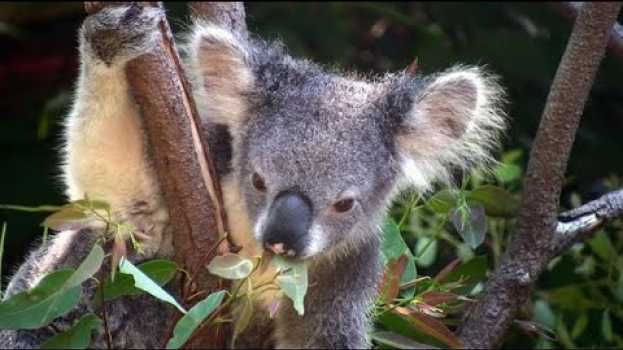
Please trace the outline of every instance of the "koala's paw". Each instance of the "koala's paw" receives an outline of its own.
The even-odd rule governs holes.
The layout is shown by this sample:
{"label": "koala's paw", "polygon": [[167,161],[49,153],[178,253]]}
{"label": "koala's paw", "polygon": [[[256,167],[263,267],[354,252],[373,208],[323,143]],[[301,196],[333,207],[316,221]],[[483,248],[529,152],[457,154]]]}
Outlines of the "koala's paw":
{"label": "koala's paw", "polygon": [[159,21],[164,14],[160,8],[144,7],[133,3],[127,6],[108,6],[86,18],[81,29],[80,37],[86,54],[89,54],[109,65],[118,62],[123,62],[144,54],[152,48],[159,33],[157,27]]}
{"label": "koala's paw", "polygon": [[120,216],[121,221],[130,223],[133,228],[133,235],[139,246],[142,258],[152,258],[157,255],[160,256],[169,256],[172,250],[172,237],[168,231],[169,225],[169,218],[167,209],[163,206],[158,205],[154,203],[149,203],[145,201],[137,201],[127,208],[123,215]]}

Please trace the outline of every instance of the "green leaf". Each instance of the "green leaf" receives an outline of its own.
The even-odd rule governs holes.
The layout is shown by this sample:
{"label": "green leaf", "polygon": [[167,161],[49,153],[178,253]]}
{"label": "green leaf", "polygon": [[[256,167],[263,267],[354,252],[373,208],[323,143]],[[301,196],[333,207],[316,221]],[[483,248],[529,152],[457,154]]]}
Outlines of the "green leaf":
{"label": "green leaf", "polygon": [[466,198],[469,202],[478,202],[483,206],[487,215],[494,217],[513,218],[516,214],[519,207],[519,202],[514,198],[512,194],[502,188],[491,185],[483,185],[474,190],[467,193]]}
{"label": "green leaf", "polygon": [[[161,287],[165,285],[172,279],[176,272],[178,267],[177,264],[169,260],[159,259],[154,259],[137,266],[137,268]],[[114,281],[109,277],[105,284],[103,293],[105,302],[126,295],[137,295],[142,293],[142,291],[134,286],[134,280],[131,275],[123,274],[117,275]],[[101,289],[98,289],[96,293],[95,300],[98,303],[101,299]]]}
{"label": "green leaf", "polygon": [[90,208],[96,210],[102,210],[108,212],[109,212],[111,208],[109,203],[106,202],[101,200],[83,199],[79,199],[81,200],[77,200],[70,203],[71,206],[78,207]]}
{"label": "green leaf", "polygon": [[154,281],[125,258],[122,258],[119,264],[119,269],[120,273],[132,275],[134,282],[134,286],[139,289],[144,291],[161,300],[171,304],[183,313],[186,314],[186,310],[167,292],[163,289]]}
{"label": "green leaf", "polygon": [[588,324],[588,317],[586,313],[582,313],[577,319],[572,330],[571,335],[572,339],[576,339],[578,337],[583,333],[586,328]]}
{"label": "green leaf", "polygon": [[280,274],[276,279],[277,283],[286,296],[292,300],[294,308],[300,316],[304,314],[304,298],[308,288],[308,279],[307,266],[304,261],[292,260],[287,260],[279,256],[274,256],[272,260],[280,272]]}
{"label": "green leaf", "polygon": [[[407,255],[407,264],[403,273],[400,280],[401,285],[412,281],[417,278],[417,270],[414,257],[412,256],[411,252],[407,252],[406,257]],[[414,287],[401,291],[401,297],[410,299],[414,297],[416,288]]]}
{"label": "green leaf", "polygon": [[598,231],[593,238],[588,241],[591,248],[599,257],[605,261],[610,261],[618,255],[613,243],[608,236],[604,231]]}
{"label": "green leaf", "polygon": [[17,294],[0,304],[0,329],[35,329],[46,325],[56,318],[70,311],[78,303],[81,293],[81,284],[95,274],[103,262],[104,253],[100,245],[94,245],[90,253],[76,270],[70,269],[57,270],[45,276],[36,287],[31,290]]}
{"label": "green leaf", "polygon": [[611,342],[613,339],[613,335],[612,324],[610,316],[609,310],[605,310],[602,316],[601,327],[601,332],[603,336],[607,342]]}
{"label": "green leaf", "polygon": [[389,261],[396,260],[404,253],[407,251],[409,251],[407,246],[403,239],[398,226],[396,222],[393,219],[389,218],[385,222],[383,229],[382,256],[383,265],[386,265]]}
{"label": "green leaf", "polygon": [[482,205],[476,203],[472,203],[466,208],[461,207],[453,211],[450,218],[454,226],[465,242],[474,250],[484,242],[486,231],[486,220],[485,211]]}
{"label": "green leaf", "polygon": [[168,342],[166,346],[167,349],[177,349],[183,346],[193,333],[200,325],[221,303],[225,295],[226,291],[219,291],[211,294],[191,308],[177,323],[174,329],[172,338]]}
{"label": "green leaf", "polygon": [[90,345],[92,331],[96,329],[102,325],[102,321],[94,314],[86,314],[72,328],[56,335],[41,344],[41,349],[85,349]]}
{"label": "green leaf", "polygon": [[447,214],[450,210],[456,206],[459,196],[456,191],[447,190],[443,190],[438,192],[429,199],[426,205],[432,210],[437,213],[442,214]]}
{"label": "green leaf", "polygon": [[543,325],[551,329],[555,328],[556,324],[556,318],[548,303],[546,301],[539,299],[534,303],[533,312],[534,316],[534,320]]}
{"label": "green leaf", "polygon": [[45,219],[41,225],[50,228],[54,230],[59,231],[70,229],[77,229],[81,228],[89,221],[89,217],[83,210],[73,207],[66,207],[56,212],[45,218]]}
{"label": "green leaf", "polygon": [[239,303],[233,313],[235,316],[235,320],[233,329],[232,342],[232,348],[235,348],[235,342],[240,334],[244,332],[250,323],[254,312],[254,306],[253,302],[250,297],[245,297],[244,300]]}
{"label": "green leaf", "polygon": [[210,273],[226,279],[238,280],[247,277],[253,269],[253,262],[236,254],[229,253],[221,256],[215,256],[207,267]]}
{"label": "green leaf", "polygon": [[424,237],[420,237],[417,241],[415,249],[416,259],[416,265],[423,267],[428,267],[432,265],[435,261],[437,255],[438,247],[438,240],[434,238],[425,236]]}

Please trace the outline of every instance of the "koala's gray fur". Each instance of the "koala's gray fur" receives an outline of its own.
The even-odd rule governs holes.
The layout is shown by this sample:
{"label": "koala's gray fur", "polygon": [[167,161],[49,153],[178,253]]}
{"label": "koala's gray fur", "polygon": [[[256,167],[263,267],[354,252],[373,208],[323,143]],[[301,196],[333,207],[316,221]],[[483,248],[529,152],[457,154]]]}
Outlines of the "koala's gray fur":
{"label": "koala's gray fur", "polygon": [[[242,348],[273,344],[278,347],[362,348],[368,346],[369,313],[382,272],[379,259],[380,225],[391,199],[407,185],[426,192],[436,181],[449,182],[452,169],[467,169],[491,161],[490,154],[506,124],[500,108],[502,92],[495,79],[477,68],[457,67],[429,77],[414,76],[401,72],[372,79],[326,70],[312,62],[291,58],[280,43],[268,43],[256,38],[242,38],[210,23],[197,19],[185,45],[187,66],[208,139],[216,153],[216,167],[222,178],[224,198],[232,239],[243,248],[241,255],[254,256],[262,252],[261,241],[270,204],[283,191],[294,190],[308,197],[314,212],[308,242],[300,256],[308,261],[310,278],[304,317],[295,313],[290,302],[284,299],[272,325],[264,311],[236,344]],[[64,172],[69,199],[81,199],[84,194],[110,202],[116,219],[132,223],[142,234],[146,254],[141,259],[171,256],[172,248],[168,217],[148,154],[138,110],[129,93],[123,70],[126,61],[148,51],[153,43],[153,27],[162,14],[159,10],[131,6],[103,10],[87,19],[80,32],[81,71],[74,105],[67,122]],[[108,306],[108,317],[115,347],[160,347],[165,323],[176,311],[150,297],[121,298]],[[88,230],[60,232],[51,242],[30,255],[11,281],[6,297],[33,287],[45,273],[64,266],[77,266],[104,228],[93,225]],[[0,331],[0,347],[35,347],[54,333],[49,328],[27,331]],[[83,313],[94,308],[89,302],[94,286],[86,285],[81,306],[55,323],[57,329],[65,329]],[[333,203],[344,198],[353,199],[354,207],[343,214],[335,211]],[[254,189],[251,179],[253,172],[265,179],[265,191]],[[104,347],[105,337],[100,331],[91,343],[95,347]],[[261,309],[277,296],[273,294],[258,302]]]}

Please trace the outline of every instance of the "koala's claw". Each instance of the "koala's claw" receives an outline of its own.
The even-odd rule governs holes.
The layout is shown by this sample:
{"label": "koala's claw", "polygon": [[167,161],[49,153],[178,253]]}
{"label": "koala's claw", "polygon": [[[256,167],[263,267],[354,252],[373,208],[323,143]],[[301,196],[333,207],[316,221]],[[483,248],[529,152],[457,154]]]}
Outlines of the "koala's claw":
{"label": "koala's claw", "polygon": [[148,51],[154,43],[154,39],[158,35],[157,28],[158,23],[163,13],[161,9],[152,7],[144,7],[133,3],[127,6],[108,6],[94,14],[90,15],[84,22],[81,31],[81,39],[91,49],[89,53],[109,65],[116,61],[125,61],[136,57]]}

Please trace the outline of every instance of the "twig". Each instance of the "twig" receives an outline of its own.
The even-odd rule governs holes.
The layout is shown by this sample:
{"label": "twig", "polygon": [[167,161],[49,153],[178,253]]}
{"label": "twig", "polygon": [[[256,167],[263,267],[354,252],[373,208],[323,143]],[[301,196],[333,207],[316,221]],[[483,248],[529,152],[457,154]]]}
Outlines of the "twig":
{"label": "twig", "polygon": [[551,246],[554,241],[560,193],[568,158],[582,112],[598,67],[604,55],[610,29],[614,23],[622,3],[586,3],[580,10],[552,85],[538,131],[532,146],[523,188],[522,200],[513,237],[498,267],[488,282],[484,293],[468,312],[459,330],[460,336],[467,348],[492,348],[500,345],[519,308],[530,298],[535,281],[553,256]]}
{"label": "twig", "polygon": [[107,349],[112,349],[112,337],[109,328],[106,307],[106,303],[104,293],[104,286],[105,280],[102,280],[99,285],[100,289],[100,295],[101,299],[100,299],[102,306],[102,316],[104,325],[104,329],[106,334]]}

